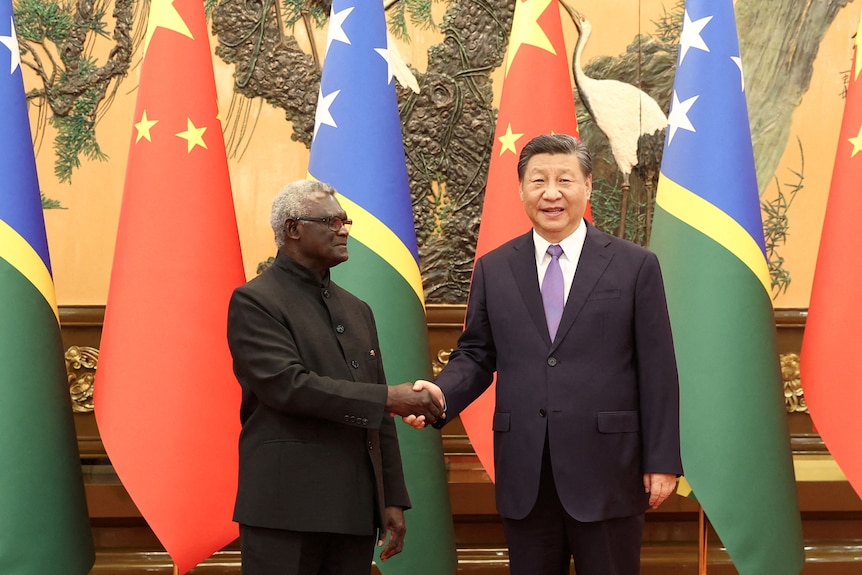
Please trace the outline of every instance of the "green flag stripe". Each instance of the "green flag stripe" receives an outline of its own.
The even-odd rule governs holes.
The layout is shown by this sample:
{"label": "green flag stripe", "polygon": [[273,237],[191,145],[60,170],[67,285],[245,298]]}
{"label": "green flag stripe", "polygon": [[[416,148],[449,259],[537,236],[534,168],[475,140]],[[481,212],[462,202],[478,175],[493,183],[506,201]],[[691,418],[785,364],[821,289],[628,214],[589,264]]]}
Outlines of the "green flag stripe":
{"label": "green flag stripe", "polygon": [[[431,378],[426,319],[422,303],[403,276],[370,247],[352,237],[349,244],[350,260],[332,270],[333,280],[372,306],[379,332],[381,353],[387,379],[391,385]],[[406,514],[408,530],[404,551],[386,562],[386,568],[398,573],[421,572],[426,575],[452,575],[457,567],[457,556],[448,552],[454,540],[446,472],[440,463],[443,459],[440,431],[431,429],[415,430],[396,418],[405,477],[413,506]],[[423,540],[411,539],[411,533]]]}
{"label": "green flag stripe", "polygon": [[55,320],[59,324],[59,316],[57,308],[53,282],[50,272],[41,257],[24,238],[4,221],[0,219],[0,258],[16,269],[30,281],[54,311]]}
{"label": "green flag stripe", "polygon": [[730,216],[698,195],[680,185],[661,173],[658,187],[660,191],[656,199],[657,204],[668,213],[698,230],[737,256],[758,278],[767,294],[771,291],[770,277],[765,256],[759,246],[746,229]]}
{"label": "green flag stripe", "polygon": [[681,421],[681,444],[685,477],[737,566],[746,566],[757,575],[783,575],[797,571],[802,559],[802,549],[787,543],[801,540],[791,452],[789,448],[771,302],[758,279],[729,249],[657,206],[652,244],[663,247],[661,261],[674,337],[680,380]]}
{"label": "green flag stripe", "polygon": [[4,301],[4,323],[0,328],[0,364],[3,370],[1,388],[4,400],[0,406],[0,457],[4,462],[0,480],[0,572],[6,575],[43,575],[51,573],[85,574],[93,563],[92,544],[66,378],[59,328],[52,310],[39,290],[7,261],[0,259],[0,300]]}

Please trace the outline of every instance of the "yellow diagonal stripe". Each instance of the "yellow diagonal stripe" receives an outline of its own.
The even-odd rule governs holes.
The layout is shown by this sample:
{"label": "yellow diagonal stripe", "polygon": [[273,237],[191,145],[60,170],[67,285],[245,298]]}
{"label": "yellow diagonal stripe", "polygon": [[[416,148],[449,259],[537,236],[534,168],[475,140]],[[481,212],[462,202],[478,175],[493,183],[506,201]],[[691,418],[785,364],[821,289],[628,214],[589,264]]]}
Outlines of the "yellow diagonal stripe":
{"label": "yellow diagonal stripe", "polygon": [[342,194],[336,194],[339,202],[354,222],[350,232],[351,236],[363,243],[391,265],[404,279],[411,287],[422,304],[424,310],[425,305],[421,274],[412,253],[396,234],[375,216]]}
{"label": "yellow diagonal stripe", "polygon": [[0,219],[0,258],[8,262],[33,284],[53,310],[59,325],[59,317],[54,288],[53,280],[49,271],[39,255],[21,235],[4,221]]}
{"label": "yellow diagonal stripe", "polygon": [[724,247],[738,258],[752,271],[762,284],[767,295],[771,295],[771,282],[767,263],[764,255],[756,241],[739,223],[717,207],[673,181],[661,173],[659,180],[656,204],[670,214],[691,226]]}

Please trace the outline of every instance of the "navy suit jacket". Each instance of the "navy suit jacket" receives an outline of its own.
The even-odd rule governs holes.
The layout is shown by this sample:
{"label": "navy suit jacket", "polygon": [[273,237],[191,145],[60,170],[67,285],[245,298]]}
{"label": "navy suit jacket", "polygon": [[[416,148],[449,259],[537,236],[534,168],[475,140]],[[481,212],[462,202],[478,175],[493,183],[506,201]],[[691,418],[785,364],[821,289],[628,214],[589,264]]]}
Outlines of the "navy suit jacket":
{"label": "navy suit jacket", "polygon": [[490,386],[496,371],[496,406],[493,420],[497,507],[502,516],[516,520],[526,517],[537,499],[542,456],[547,434],[554,477],[561,502],[569,514],[580,521],[595,521],[644,513],[649,503],[643,485],[644,472],[682,474],[679,446],[679,412],[678,379],[664,289],[657,257],[651,251],[588,226],[586,239],[555,341],[551,342],[544,314],[531,231],[479,258],[474,269],[464,329],[450,360],[436,381],[445,393],[449,421]]}

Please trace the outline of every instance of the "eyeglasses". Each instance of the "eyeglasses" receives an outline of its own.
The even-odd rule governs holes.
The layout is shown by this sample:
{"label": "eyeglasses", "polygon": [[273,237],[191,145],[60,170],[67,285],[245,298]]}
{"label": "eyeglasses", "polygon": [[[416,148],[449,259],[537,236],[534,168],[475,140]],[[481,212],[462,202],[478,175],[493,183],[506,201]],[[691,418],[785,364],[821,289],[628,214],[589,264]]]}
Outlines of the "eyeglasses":
{"label": "eyeglasses", "polygon": [[303,216],[292,218],[298,221],[303,221],[325,223],[332,232],[337,232],[344,228],[349,232],[353,223],[351,219],[345,219],[339,216],[317,217]]}

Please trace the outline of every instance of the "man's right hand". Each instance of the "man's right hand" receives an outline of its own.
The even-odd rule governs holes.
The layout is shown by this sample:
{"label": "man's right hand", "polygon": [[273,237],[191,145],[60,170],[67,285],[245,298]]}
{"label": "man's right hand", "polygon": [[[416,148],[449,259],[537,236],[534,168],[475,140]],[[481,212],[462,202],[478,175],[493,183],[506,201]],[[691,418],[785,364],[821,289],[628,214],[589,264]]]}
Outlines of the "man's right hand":
{"label": "man's right hand", "polygon": [[422,417],[429,423],[434,423],[443,412],[442,402],[428,389],[414,390],[414,383],[405,383],[388,387],[388,395],[385,409],[389,412],[404,417],[413,416]]}
{"label": "man's right hand", "polygon": [[[443,406],[443,412],[439,418],[446,418],[446,404],[444,395],[441,389],[435,383],[425,380],[417,380],[413,385],[413,390],[417,392],[427,389]],[[424,428],[426,424],[435,423],[432,421],[426,421],[425,417],[421,415],[412,415],[404,416],[401,418],[406,424],[418,429]]]}

